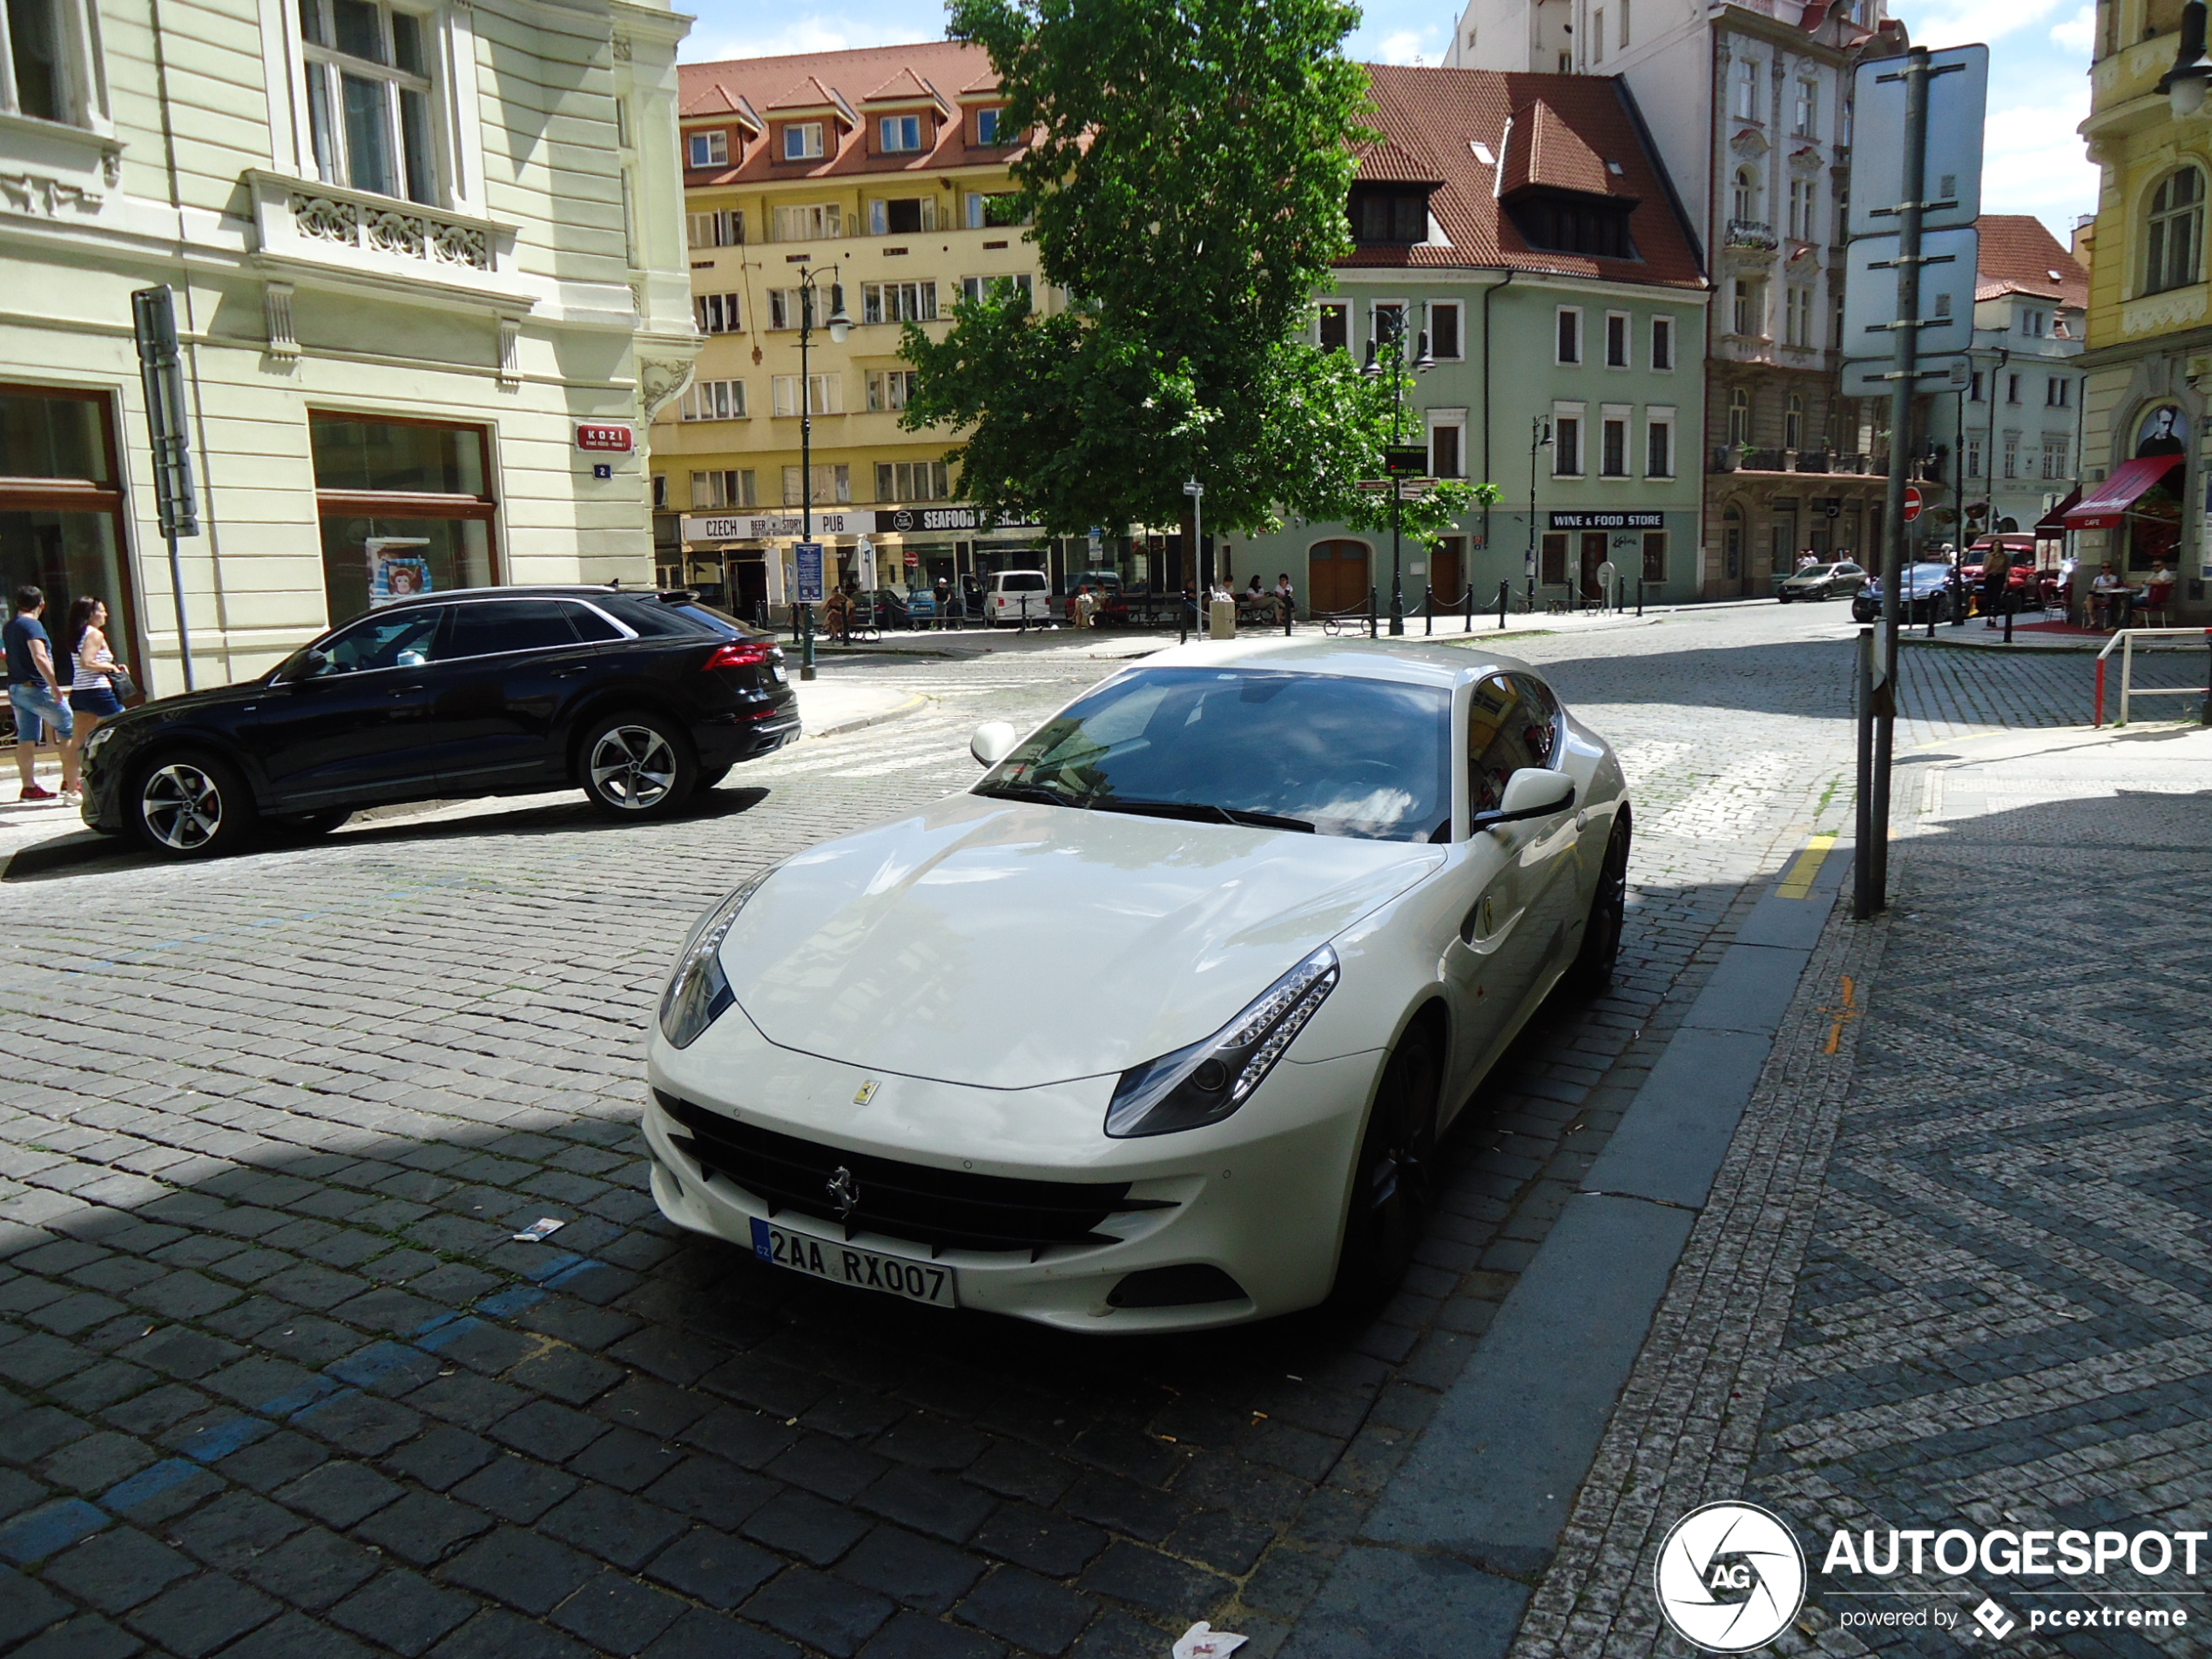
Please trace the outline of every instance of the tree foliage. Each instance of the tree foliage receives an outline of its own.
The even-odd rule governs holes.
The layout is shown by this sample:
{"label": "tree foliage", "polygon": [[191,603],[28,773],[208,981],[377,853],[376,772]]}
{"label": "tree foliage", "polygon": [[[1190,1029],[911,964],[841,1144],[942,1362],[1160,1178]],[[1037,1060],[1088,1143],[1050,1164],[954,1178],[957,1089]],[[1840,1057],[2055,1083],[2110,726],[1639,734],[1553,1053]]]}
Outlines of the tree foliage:
{"label": "tree foliage", "polygon": [[[1358,496],[1352,481],[1379,475],[1393,413],[1392,377],[1364,378],[1346,354],[1320,351],[1307,340],[1312,298],[1349,244],[1345,207],[1368,98],[1365,74],[1340,49],[1359,13],[1341,0],[953,0],[950,34],[983,45],[1002,81],[1005,129],[1035,135],[1012,168],[1045,280],[1077,296],[1070,308],[1044,316],[1009,286],[954,307],[953,329],[940,341],[910,325],[901,347],[918,374],[904,424],[963,428],[962,494],[982,507],[1039,516],[1054,533],[1182,517],[1184,478],[1204,481],[1208,525],[1248,534],[1273,526],[1277,509],[1365,525],[1388,523],[1388,499]],[[1454,522],[1481,489],[1453,484],[1405,510],[1415,533]]]}

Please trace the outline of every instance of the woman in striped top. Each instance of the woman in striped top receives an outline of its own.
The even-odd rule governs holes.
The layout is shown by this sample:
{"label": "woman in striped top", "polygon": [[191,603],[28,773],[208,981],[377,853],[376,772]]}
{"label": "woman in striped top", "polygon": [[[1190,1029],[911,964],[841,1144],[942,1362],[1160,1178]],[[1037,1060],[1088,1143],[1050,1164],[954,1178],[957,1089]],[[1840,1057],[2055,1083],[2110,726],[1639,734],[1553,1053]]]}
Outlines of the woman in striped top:
{"label": "woman in striped top", "polygon": [[111,684],[111,676],[124,671],[124,665],[117,661],[104,632],[109,614],[103,600],[90,596],[78,597],[71,605],[66,633],[74,669],[69,705],[74,715],[71,744],[80,749],[91,732],[105,719],[121,712],[123,705]]}

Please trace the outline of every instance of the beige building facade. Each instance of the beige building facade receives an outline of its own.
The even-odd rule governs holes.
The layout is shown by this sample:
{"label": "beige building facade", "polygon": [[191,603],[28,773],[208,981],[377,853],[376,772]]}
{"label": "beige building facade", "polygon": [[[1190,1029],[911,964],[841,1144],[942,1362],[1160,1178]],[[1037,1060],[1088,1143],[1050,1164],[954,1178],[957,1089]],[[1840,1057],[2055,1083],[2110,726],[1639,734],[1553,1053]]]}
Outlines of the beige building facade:
{"label": "beige building facade", "polygon": [[652,579],[644,437],[654,410],[681,391],[697,348],[681,235],[674,52],[690,21],[661,5],[611,0],[10,0],[0,92],[0,580],[40,584],[57,610],[82,593],[109,600],[120,650],[155,695],[184,689],[170,566],[156,515],[131,294],[162,284],[172,289],[202,529],[179,544],[186,620],[199,685],[258,673],[315,633],[395,592],[520,581]]}

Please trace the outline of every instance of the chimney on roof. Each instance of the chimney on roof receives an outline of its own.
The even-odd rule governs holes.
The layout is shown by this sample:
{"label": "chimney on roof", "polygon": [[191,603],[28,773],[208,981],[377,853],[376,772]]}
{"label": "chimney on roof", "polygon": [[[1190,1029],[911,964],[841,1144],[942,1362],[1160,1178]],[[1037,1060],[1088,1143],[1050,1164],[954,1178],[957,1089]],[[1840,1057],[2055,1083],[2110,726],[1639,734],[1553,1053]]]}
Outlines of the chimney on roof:
{"label": "chimney on roof", "polygon": [[2069,252],[2078,260],[2087,261],[2088,256],[2087,243],[2092,239],[2096,215],[2084,214],[2077,217],[2072,227]]}

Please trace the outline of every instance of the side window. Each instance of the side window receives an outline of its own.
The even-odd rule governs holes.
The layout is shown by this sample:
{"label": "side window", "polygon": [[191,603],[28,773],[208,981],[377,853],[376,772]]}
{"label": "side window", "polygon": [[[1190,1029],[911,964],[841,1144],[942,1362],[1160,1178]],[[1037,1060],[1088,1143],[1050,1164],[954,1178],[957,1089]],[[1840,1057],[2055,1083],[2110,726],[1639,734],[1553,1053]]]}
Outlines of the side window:
{"label": "side window", "polygon": [[597,643],[621,639],[621,631],[594,609],[583,604],[563,604],[559,607],[570,623],[578,639],[587,643]]}
{"label": "side window", "polygon": [[549,600],[512,600],[471,603],[455,606],[451,623],[438,653],[440,660],[453,660],[501,653],[554,648],[576,644],[577,636],[560,604]]}
{"label": "side window", "polygon": [[310,678],[400,667],[419,666],[427,662],[444,608],[434,607],[409,610],[397,615],[369,617],[327,642],[320,650],[321,664],[307,670]]}
{"label": "side window", "polygon": [[1548,691],[1538,683],[1516,677],[1494,676],[1478,684],[1471,692],[1468,723],[1470,809],[1473,813],[1498,809],[1507,780],[1517,769],[1548,766],[1556,745],[1556,705]]}

